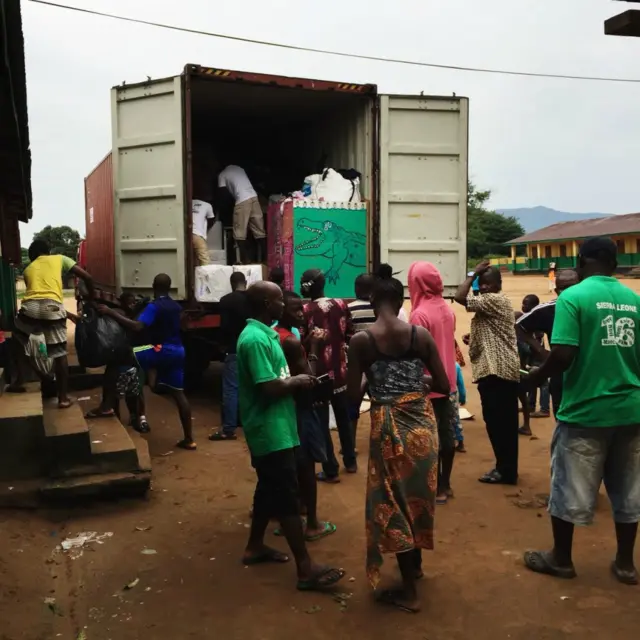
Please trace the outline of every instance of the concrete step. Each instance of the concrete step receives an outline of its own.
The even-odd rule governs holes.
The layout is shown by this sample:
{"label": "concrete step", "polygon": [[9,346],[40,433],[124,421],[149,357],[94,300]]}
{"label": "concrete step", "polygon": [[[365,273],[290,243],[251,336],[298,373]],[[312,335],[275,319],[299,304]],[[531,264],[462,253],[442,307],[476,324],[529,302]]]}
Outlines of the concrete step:
{"label": "concrete step", "polygon": [[84,418],[82,409],[77,403],[66,409],[58,409],[56,399],[44,401],[44,428],[49,456],[49,474],[56,476],[64,469],[73,466],[90,464],[92,457],[91,441],[88,426]]}
{"label": "concrete step", "polygon": [[87,420],[91,439],[92,463],[99,465],[103,472],[130,472],[138,469],[138,453],[131,437],[117,417]]}
{"label": "concrete step", "polygon": [[52,480],[44,484],[39,491],[39,495],[43,500],[65,502],[81,499],[99,498],[143,497],[150,488],[151,473],[147,471],[134,473],[128,472],[122,472],[88,475],[77,477]]}
{"label": "concrete step", "polygon": [[34,509],[42,507],[45,503],[71,504],[89,499],[102,498],[143,497],[150,490],[151,472],[129,473],[128,472],[86,475],[79,477],[55,479],[44,478],[21,480],[0,483],[0,508],[11,508]]}
{"label": "concrete step", "polygon": [[0,480],[9,479],[21,479],[34,478],[45,473],[47,469],[47,461],[45,453],[45,441],[43,423],[43,404],[38,384],[28,384],[26,393],[16,394],[5,392],[0,398]]}

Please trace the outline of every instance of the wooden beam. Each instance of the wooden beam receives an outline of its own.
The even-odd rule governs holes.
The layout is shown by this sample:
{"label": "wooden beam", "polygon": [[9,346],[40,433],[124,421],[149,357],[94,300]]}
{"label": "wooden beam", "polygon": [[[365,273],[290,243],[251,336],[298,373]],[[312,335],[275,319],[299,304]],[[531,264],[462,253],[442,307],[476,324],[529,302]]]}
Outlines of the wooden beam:
{"label": "wooden beam", "polygon": [[[616,16],[612,17],[605,21],[604,26],[605,35],[636,37],[640,37],[640,10],[629,10]],[[640,0],[634,0],[634,2],[640,2]]]}

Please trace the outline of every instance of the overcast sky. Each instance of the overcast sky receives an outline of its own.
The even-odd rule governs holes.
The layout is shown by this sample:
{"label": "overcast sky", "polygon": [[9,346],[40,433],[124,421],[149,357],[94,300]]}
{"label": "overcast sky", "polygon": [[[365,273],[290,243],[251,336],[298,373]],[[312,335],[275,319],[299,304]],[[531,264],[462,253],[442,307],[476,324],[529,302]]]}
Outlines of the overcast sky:
{"label": "overcast sky", "polygon": [[[117,84],[180,73],[186,63],[233,69],[378,85],[382,93],[460,94],[470,98],[470,174],[481,188],[491,188],[495,208],[543,205],[571,212],[638,212],[637,179],[640,85],[515,77],[433,69],[296,52],[181,33],[42,6],[23,0],[30,130],[33,165],[34,218],[28,227],[22,226],[23,246],[45,224],[68,224],[84,233],[83,179],[111,148],[109,88]],[[66,4],[239,36],[357,53],[446,64],[527,71],[639,78],[640,39],[604,37],[603,20],[627,8],[623,3],[604,0],[372,0],[234,0],[230,2],[199,0],[67,0]]]}

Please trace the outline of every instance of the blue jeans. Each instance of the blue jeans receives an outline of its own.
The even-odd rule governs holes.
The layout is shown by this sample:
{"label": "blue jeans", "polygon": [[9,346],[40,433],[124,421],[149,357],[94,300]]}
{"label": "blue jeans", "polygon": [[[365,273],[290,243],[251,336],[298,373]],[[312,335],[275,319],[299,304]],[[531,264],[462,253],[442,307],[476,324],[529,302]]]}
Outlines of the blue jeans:
{"label": "blue jeans", "polygon": [[[550,413],[550,396],[549,381],[547,380],[540,388],[540,411],[544,413]],[[531,411],[536,411],[537,392],[537,388],[529,390],[529,404]]]}
{"label": "blue jeans", "polygon": [[640,425],[612,427],[582,427],[558,422],[551,444],[551,492],[549,504],[549,513],[556,518],[578,525],[592,524],[599,488],[603,480],[609,498],[615,522],[626,524],[640,522]]}
{"label": "blue jeans", "polygon": [[238,396],[237,361],[237,354],[227,354],[224,363],[222,383],[223,383],[222,396],[223,403],[222,430],[225,435],[234,435],[238,426],[238,415],[239,411]]}

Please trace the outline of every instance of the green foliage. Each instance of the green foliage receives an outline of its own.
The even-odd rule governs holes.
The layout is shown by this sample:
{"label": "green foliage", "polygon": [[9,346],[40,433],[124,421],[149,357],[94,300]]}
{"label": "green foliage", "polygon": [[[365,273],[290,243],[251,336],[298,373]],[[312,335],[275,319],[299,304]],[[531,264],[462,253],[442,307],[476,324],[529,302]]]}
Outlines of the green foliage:
{"label": "green foliage", "polygon": [[504,243],[524,234],[524,229],[515,217],[506,217],[486,207],[491,195],[491,190],[479,191],[473,183],[469,181],[468,190],[468,202],[467,255],[471,258],[485,258],[491,256],[505,256],[510,255],[510,248],[505,246]]}
{"label": "green foliage", "polygon": [[34,235],[34,240],[38,239],[45,240],[49,245],[51,250],[51,254],[62,254],[75,260],[77,256],[78,247],[81,240],[80,234],[68,226],[53,227],[48,225],[43,229]]}

